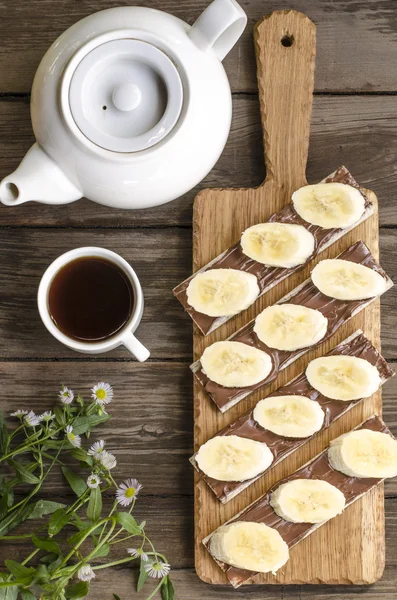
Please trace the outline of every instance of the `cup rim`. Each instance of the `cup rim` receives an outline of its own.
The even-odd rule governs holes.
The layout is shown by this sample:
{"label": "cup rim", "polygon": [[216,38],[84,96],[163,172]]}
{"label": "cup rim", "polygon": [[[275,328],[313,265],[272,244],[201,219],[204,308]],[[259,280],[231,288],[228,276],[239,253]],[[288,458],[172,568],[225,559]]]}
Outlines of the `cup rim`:
{"label": "cup rim", "polygon": [[[74,350],[93,353],[112,349],[121,344],[127,335],[133,333],[138,326],[143,312],[143,294],[139,279],[130,264],[121,256],[115,252],[102,247],[88,246],[73,249],[59,256],[47,267],[42,276],[38,287],[37,298],[38,310],[43,323],[49,332],[60,342]],[[51,319],[48,307],[48,292],[54,277],[62,267],[76,259],[85,256],[106,258],[120,267],[129,278],[134,291],[134,305],[131,316],[127,322],[119,332],[109,338],[99,342],[81,342],[69,337],[58,329]]]}

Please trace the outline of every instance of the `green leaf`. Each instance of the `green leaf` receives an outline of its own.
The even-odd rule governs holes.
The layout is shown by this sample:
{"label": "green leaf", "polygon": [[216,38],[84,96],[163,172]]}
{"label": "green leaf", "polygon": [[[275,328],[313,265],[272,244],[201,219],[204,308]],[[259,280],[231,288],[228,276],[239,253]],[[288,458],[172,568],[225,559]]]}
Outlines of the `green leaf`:
{"label": "green leaf", "polygon": [[68,544],[72,546],[75,546],[80,543],[81,540],[85,537],[86,531],[82,530],[84,531],[79,531],[74,534],[68,538],[67,539]]}
{"label": "green leaf", "polygon": [[59,545],[54,541],[50,539],[40,538],[34,535],[32,535],[32,541],[35,546],[40,549],[45,550],[48,552],[53,553],[59,555],[61,551],[60,550]]}
{"label": "green leaf", "polygon": [[35,577],[35,578],[40,584],[44,585],[48,583],[50,578],[50,574],[45,564],[39,564],[36,570]]}
{"label": "green leaf", "polygon": [[91,558],[91,559],[100,557],[104,557],[108,555],[110,551],[110,545],[108,544],[104,544],[103,546],[99,547],[92,553]]}
{"label": "green leaf", "polygon": [[134,535],[142,535],[142,530],[141,530],[133,516],[128,513],[123,512],[119,512],[114,515],[117,521],[121,526],[124,529],[128,532]]}
{"label": "green leaf", "polygon": [[54,408],[54,412],[56,419],[57,422],[60,427],[65,427],[66,425],[66,419],[64,409],[62,406],[57,406]]}
{"label": "green leaf", "polygon": [[34,568],[29,568],[13,560],[5,560],[4,563],[7,568],[12,575],[18,580],[28,578],[34,573]]}
{"label": "green leaf", "polygon": [[100,488],[98,487],[91,490],[90,497],[87,510],[87,516],[92,522],[96,522],[100,518],[102,510],[102,496]]}
{"label": "green leaf", "polygon": [[64,476],[65,477],[74,493],[79,497],[84,493],[87,488],[86,482],[78,475],[66,466],[62,466],[61,469]]}
{"label": "green leaf", "polygon": [[113,598],[116,600],[120,600],[120,597],[116,594],[113,593]]}
{"label": "green leaf", "polygon": [[34,509],[28,519],[33,519],[40,518],[47,515],[54,513],[59,510],[63,508],[65,505],[54,501],[40,500],[34,504]]}
{"label": "green leaf", "polygon": [[93,415],[83,416],[77,417],[73,423],[73,433],[76,435],[80,435],[90,430],[94,427],[101,423],[107,422],[111,416],[107,414],[99,415],[91,414]]}
{"label": "green leaf", "polygon": [[89,586],[88,582],[82,581],[73,585],[69,586],[65,589],[65,595],[67,599],[72,600],[77,600],[84,597],[88,594]]}
{"label": "green leaf", "polygon": [[36,600],[36,596],[31,592],[28,590],[22,590],[21,593],[21,599],[24,600]]}
{"label": "green leaf", "polygon": [[70,452],[71,455],[77,460],[90,466],[94,465],[93,464],[93,460],[84,449],[80,448],[73,448]]}
{"label": "green leaf", "polygon": [[27,504],[23,509],[14,511],[14,512],[8,515],[2,520],[0,522],[0,536],[6,535],[10,531],[19,525],[27,519],[28,519],[34,508],[34,504]]}
{"label": "green leaf", "polygon": [[51,515],[48,526],[48,534],[54,536],[52,535],[57,535],[68,522],[70,518],[70,516],[64,508],[59,508]]}
{"label": "green leaf", "polygon": [[174,600],[174,588],[169,576],[168,574],[164,579],[161,589],[162,600]]}
{"label": "green leaf", "polygon": [[8,492],[5,492],[0,501],[0,519],[1,519],[7,514],[9,506],[8,499]]}
{"label": "green leaf", "polygon": [[51,440],[49,439],[44,442],[42,447],[44,451],[53,450],[58,450],[64,447],[67,441],[63,440]]}
{"label": "green leaf", "polygon": [[49,564],[48,565],[48,571],[50,575],[54,573],[56,569],[60,566],[63,560],[63,556],[61,554],[58,558]]}
{"label": "green leaf", "polygon": [[40,558],[40,562],[47,565],[47,564],[51,564],[52,562],[58,558],[58,555],[54,553],[50,553],[50,554],[45,555]]}
{"label": "green leaf", "polygon": [[40,479],[33,474],[28,468],[17,461],[12,459],[8,459],[8,463],[13,467],[18,476],[21,481],[31,484],[36,484],[40,482]]}
{"label": "green leaf", "polygon": [[18,594],[18,589],[17,585],[12,587],[0,588],[0,600],[17,600]]}
{"label": "green leaf", "polygon": [[9,437],[6,424],[4,418],[3,412],[1,410],[0,412],[0,455],[4,455],[7,454],[9,443]]}
{"label": "green leaf", "polygon": [[139,576],[137,584],[137,592],[139,592],[143,587],[148,577],[148,574],[145,569],[145,561],[141,560],[140,563],[140,567]]}

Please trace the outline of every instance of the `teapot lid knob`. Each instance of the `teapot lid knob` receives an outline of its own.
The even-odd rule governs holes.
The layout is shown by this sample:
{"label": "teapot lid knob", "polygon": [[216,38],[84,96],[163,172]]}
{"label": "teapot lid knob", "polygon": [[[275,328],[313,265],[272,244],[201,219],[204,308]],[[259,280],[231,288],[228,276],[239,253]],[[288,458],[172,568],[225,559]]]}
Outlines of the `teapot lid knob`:
{"label": "teapot lid knob", "polygon": [[128,153],[142,151],[155,145],[167,136],[177,123],[182,109],[183,99],[183,89],[181,79],[176,66],[164,52],[151,44],[140,40],[128,38],[119,38],[99,44],[89,51],[81,49],[82,56],[71,74],[64,78],[64,82],[69,81],[67,92],[67,109],[80,132],[93,143],[101,148],[115,152]]}
{"label": "teapot lid knob", "polygon": [[112,95],[112,101],[116,108],[122,111],[131,111],[136,109],[140,105],[142,98],[142,94],[139,87],[132,83],[125,83],[119,85],[114,88]]}

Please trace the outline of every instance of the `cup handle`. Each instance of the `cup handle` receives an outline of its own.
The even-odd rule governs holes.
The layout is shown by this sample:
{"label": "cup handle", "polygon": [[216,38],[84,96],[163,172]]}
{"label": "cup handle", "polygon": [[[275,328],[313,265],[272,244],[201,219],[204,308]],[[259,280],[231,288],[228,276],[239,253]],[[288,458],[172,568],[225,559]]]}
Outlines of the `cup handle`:
{"label": "cup handle", "polygon": [[150,351],[129,331],[125,336],[122,341],[123,344],[139,362],[143,362],[147,360],[150,355]]}
{"label": "cup handle", "polygon": [[206,51],[212,48],[219,59],[222,61],[235,44],[240,37],[244,30],[247,22],[247,16],[236,0],[214,0],[198,18],[189,31],[188,34],[191,39],[200,50]]}

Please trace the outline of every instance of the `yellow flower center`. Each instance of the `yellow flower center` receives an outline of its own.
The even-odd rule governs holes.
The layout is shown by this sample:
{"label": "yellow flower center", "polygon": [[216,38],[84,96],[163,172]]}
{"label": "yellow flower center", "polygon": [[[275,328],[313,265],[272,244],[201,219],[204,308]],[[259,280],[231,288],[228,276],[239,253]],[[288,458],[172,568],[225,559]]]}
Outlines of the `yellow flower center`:
{"label": "yellow flower center", "polygon": [[73,441],[74,439],[75,441],[75,435],[73,433],[69,433],[68,435],[69,439]]}
{"label": "yellow flower center", "polygon": [[99,389],[96,391],[96,395],[99,400],[104,400],[106,397],[106,391],[103,389]]}
{"label": "yellow flower center", "polygon": [[130,498],[134,496],[136,491],[135,488],[131,487],[129,489],[128,487],[126,491],[125,492],[125,496],[126,498]]}

